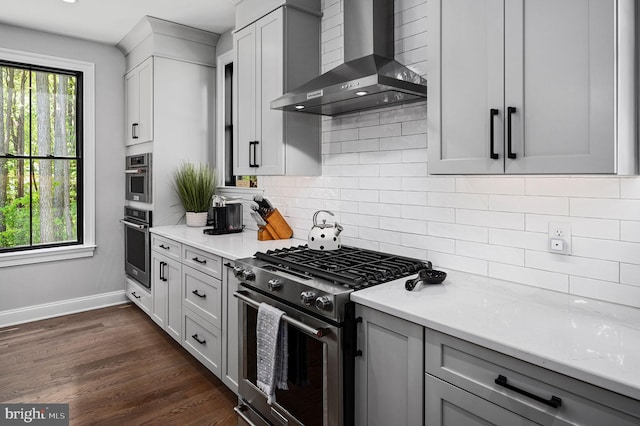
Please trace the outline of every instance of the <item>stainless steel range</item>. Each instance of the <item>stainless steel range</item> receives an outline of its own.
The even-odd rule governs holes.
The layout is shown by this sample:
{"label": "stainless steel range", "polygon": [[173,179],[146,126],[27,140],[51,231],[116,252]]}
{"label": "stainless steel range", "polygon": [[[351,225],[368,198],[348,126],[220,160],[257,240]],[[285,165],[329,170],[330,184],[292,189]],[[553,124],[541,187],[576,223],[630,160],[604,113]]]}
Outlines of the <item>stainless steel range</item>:
{"label": "stainless steel range", "polygon": [[[349,299],[349,294],[355,290],[411,276],[431,267],[431,262],[346,246],[334,251],[314,251],[306,245],[258,253],[252,258],[237,260],[234,273],[240,281],[240,289],[234,295],[239,299],[240,361],[239,392],[242,403],[236,408],[240,424],[339,425],[353,425],[354,389],[354,358],[359,355],[356,346],[356,322],[353,303]],[[274,404],[267,404],[266,397],[257,387],[256,333],[257,311],[260,303],[266,303],[285,311],[282,319],[288,326],[289,363],[288,368],[288,390],[277,390]]]}

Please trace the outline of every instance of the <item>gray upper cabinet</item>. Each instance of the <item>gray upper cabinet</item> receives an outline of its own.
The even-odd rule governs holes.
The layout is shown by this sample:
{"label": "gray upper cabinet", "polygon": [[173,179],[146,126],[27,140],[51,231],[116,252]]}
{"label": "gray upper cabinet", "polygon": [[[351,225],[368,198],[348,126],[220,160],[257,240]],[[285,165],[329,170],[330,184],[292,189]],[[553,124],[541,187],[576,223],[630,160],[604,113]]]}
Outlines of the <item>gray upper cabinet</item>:
{"label": "gray upper cabinet", "polygon": [[[276,2],[270,1],[265,3],[252,0],[244,0],[237,5],[236,31],[234,35],[235,62],[234,67],[234,174],[239,175],[318,175],[320,171],[320,117],[305,114],[285,112],[270,109],[271,101],[319,74],[319,48],[320,14],[298,5],[299,1]],[[256,15],[256,10],[277,6],[254,21],[247,23],[245,17]]]}
{"label": "gray upper cabinet", "polygon": [[634,28],[635,4],[626,0],[482,0],[436,0],[428,3],[428,51],[429,171],[435,174],[612,173],[628,174],[636,172],[635,145],[636,141],[634,97],[630,89],[634,87]]}

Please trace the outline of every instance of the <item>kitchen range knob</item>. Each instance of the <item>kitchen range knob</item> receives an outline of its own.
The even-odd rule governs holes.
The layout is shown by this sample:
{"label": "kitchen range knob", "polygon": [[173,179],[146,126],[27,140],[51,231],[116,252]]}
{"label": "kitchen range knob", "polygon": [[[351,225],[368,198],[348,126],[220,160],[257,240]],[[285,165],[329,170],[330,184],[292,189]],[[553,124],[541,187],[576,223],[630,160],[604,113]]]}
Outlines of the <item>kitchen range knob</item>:
{"label": "kitchen range knob", "polygon": [[310,306],[313,304],[316,297],[315,293],[311,291],[306,291],[301,293],[300,298],[301,303],[305,305]]}
{"label": "kitchen range knob", "polygon": [[331,299],[327,296],[321,296],[321,297],[316,298],[315,305],[318,310],[331,311],[333,307],[332,304]]}
{"label": "kitchen range knob", "polygon": [[242,278],[247,281],[250,281],[255,280],[255,274],[253,271],[249,270],[243,270],[242,274]]}
{"label": "kitchen range knob", "polygon": [[244,270],[243,268],[239,266],[235,266],[234,268],[233,266],[233,273],[236,278],[241,279],[243,274]]}
{"label": "kitchen range knob", "polygon": [[275,291],[281,288],[282,287],[282,283],[280,279],[275,279],[275,278],[268,281],[268,289],[272,291]]}

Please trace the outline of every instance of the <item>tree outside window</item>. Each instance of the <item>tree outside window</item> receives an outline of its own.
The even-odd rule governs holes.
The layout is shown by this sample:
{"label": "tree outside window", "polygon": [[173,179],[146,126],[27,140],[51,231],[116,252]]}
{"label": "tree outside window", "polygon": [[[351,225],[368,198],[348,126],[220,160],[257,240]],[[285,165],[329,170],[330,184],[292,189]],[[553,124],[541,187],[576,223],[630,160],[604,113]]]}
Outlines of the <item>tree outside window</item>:
{"label": "tree outside window", "polygon": [[6,62],[0,62],[0,252],[24,250],[56,246],[82,244],[82,104],[82,73],[57,69]]}

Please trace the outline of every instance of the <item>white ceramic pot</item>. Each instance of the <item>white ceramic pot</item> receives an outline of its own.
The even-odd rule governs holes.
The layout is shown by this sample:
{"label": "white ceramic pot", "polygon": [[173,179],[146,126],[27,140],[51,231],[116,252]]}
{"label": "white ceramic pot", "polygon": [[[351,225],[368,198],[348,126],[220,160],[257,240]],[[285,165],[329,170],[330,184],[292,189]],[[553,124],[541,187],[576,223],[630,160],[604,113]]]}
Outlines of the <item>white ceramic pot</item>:
{"label": "white ceramic pot", "polygon": [[187,226],[198,227],[202,227],[206,226],[208,212],[186,212],[186,222]]}

